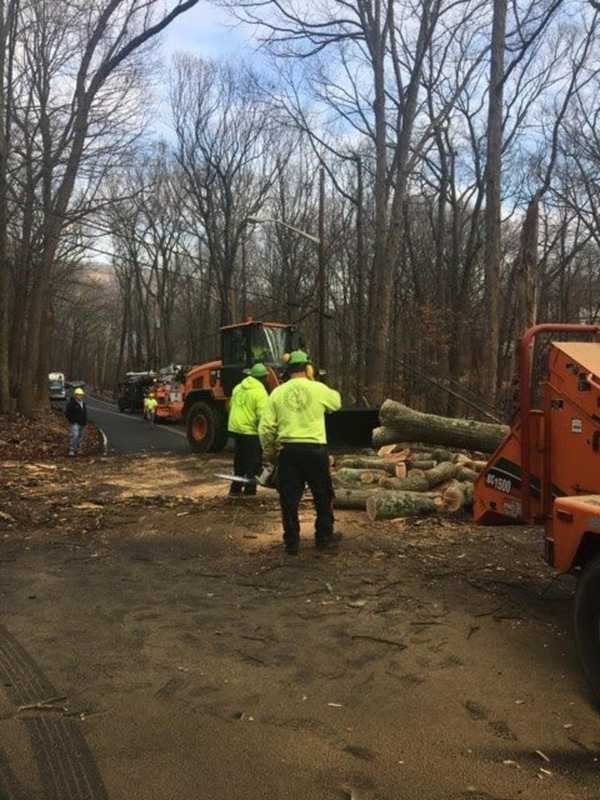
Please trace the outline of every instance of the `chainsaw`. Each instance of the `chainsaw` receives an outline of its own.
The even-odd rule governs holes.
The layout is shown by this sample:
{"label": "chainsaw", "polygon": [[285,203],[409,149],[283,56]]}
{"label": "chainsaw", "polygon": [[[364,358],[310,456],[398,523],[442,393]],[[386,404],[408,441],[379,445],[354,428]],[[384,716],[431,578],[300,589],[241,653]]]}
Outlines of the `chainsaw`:
{"label": "chainsaw", "polygon": [[215,473],[215,477],[228,481],[240,483],[246,485],[253,485],[257,484],[267,488],[276,489],[278,485],[278,470],[277,465],[267,464],[263,468],[261,473],[255,478],[219,473]]}

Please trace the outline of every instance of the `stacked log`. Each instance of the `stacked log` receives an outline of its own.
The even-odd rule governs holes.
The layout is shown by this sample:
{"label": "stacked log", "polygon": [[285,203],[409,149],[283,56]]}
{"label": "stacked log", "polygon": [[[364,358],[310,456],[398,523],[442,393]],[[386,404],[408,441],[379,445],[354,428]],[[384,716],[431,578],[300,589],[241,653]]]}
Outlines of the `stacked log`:
{"label": "stacked log", "polygon": [[461,419],[454,420],[414,411],[408,407],[389,399],[383,404],[380,414],[382,426],[373,432],[373,451],[355,456],[346,456],[338,459],[334,482],[336,494],[335,504],[336,508],[365,509],[370,519],[376,520],[415,515],[466,512],[472,505],[475,482],[487,463],[485,454],[495,449],[509,430],[506,426]]}

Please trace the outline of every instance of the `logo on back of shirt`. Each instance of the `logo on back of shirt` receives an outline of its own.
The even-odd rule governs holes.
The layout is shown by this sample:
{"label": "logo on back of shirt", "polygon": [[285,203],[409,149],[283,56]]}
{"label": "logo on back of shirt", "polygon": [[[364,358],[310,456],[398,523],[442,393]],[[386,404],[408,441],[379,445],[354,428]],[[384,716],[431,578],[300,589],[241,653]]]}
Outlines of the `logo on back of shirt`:
{"label": "logo on back of shirt", "polygon": [[296,386],[291,386],[289,390],[286,392],[285,399],[289,408],[296,412],[300,412],[306,409],[310,402],[310,394],[306,386],[302,385],[298,385]]}

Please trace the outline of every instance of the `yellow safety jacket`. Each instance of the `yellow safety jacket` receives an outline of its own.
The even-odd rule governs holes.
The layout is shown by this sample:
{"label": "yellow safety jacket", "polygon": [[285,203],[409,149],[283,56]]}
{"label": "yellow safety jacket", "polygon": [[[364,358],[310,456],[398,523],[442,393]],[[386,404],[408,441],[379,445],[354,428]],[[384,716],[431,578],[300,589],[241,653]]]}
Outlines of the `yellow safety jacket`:
{"label": "yellow safety jacket", "polygon": [[228,430],[232,433],[251,435],[257,435],[260,418],[268,399],[268,393],[262,382],[252,377],[248,376],[233,389],[229,412]]}
{"label": "yellow safety jacket", "polygon": [[154,412],[158,404],[157,399],[148,397],[144,401],[144,407],[146,411],[150,412]]}
{"label": "yellow safety jacket", "polygon": [[316,444],[326,444],[325,413],[339,410],[341,406],[341,397],[339,393],[322,383],[304,377],[292,378],[275,389],[270,396],[260,420],[259,432],[262,448],[271,456],[279,443],[294,442]]}

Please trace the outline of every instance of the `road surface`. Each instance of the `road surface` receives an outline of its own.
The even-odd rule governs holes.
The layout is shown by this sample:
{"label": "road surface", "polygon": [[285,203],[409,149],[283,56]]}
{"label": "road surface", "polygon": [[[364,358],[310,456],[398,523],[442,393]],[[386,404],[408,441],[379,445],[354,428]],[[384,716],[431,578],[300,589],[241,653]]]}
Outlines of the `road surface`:
{"label": "road surface", "polygon": [[153,429],[141,416],[126,414],[119,412],[115,404],[98,399],[89,397],[87,401],[89,418],[103,430],[107,437],[109,452],[118,453],[165,452],[189,455],[190,451],[183,427],[170,424],[155,425]]}

